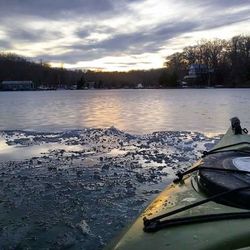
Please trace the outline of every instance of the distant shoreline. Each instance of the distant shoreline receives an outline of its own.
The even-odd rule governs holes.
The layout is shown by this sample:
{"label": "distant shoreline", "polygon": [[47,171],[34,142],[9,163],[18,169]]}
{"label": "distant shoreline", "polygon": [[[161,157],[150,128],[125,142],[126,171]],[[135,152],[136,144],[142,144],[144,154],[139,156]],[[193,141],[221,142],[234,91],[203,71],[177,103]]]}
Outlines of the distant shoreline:
{"label": "distant shoreline", "polygon": [[41,89],[23,90],[0,90],[0,92],[31,92],[56,91],[82,91],[105,90],[154,90],[159,89],[157,90],[177,89],[181,90],[194,89],[208,89],[206,90],[213,89],[250,89],[250,87],[184,87],[186,88],[180,87],[170,87],[166,88],[167,87],[163,88],[102,88],[84,89],[45,89]]}

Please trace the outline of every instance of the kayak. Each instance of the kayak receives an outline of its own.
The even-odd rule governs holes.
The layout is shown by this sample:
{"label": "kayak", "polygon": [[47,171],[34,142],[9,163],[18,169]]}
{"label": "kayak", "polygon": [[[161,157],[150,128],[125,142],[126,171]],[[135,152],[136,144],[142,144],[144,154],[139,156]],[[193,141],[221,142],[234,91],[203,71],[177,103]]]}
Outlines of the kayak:
{"label": "kayak", "polygon": [[166,189],[162,191],[131,225],[127,226],[120,235],[109,244],[106,249],[126,250],[141,249],[145,250],[150,249],[207,249],[250,249],[250,137],[247,130],[241,128],[240,121],[233,117],[231,126],[219,142],[212,150],[205,152],[202,158],[189,169],[185,172],[179,172],[176,179]]}

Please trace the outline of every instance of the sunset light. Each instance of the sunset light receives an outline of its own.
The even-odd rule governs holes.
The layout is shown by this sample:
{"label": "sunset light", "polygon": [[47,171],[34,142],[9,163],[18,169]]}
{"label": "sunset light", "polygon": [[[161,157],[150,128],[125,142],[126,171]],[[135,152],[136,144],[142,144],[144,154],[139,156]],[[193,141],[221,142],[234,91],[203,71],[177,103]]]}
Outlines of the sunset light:
{"label": "sunset light", "polygon": [[159,2],[153,0],[139,1],[130,1],[126,0],[117,2],[106,0],[101,3],[97,1],[82,1],[78,0],[70,2],[64,0],[51,2],[47,0],[43,1],[36,1],[31,5],[27,2],[9,1],[2,4],[0,12],[0,50],[4,52],[11,52],[37,60],[42,60],[48,62],[53,66],[57,66],[63,63],[65,68],[78,69],[101,69],[105,71],[127,71],[133,69],[146,69],[163,67],[164,58],[174,52],[182,50],[185,46],[193,45],[201,39],[212,39],[217,38],[228,39],[235,35],[248,34],[250,30],[250,7],[248,1],[202,1],[194,0],[189,2],[168,0]]}

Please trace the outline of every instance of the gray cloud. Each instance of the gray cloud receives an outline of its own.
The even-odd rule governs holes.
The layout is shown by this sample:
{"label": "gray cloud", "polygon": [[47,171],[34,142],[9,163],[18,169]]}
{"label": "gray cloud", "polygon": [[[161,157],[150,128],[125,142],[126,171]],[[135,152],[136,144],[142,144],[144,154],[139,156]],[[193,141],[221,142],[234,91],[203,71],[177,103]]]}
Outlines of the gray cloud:
{"label": "gray cloud", "polygon": [[11,41],[3,39],[0,39],[0,50],[4,50],[2,51],[9,49],[13,48],[12,47],[12,45]]}
{"label": "gray cloud", "polygon": [[31,0],[22,0],[24,1],[16,0],[1,0],[1,15],[5,15],[6,12],[10,15],[31,15],[44,17],[51,18],[51,17],[55,18],[59,16],[66,15],[71,13],[80,14],[90,14],[112,10],[112,5],[109,0],[100,0],[102,1],[94,0],[83,0],[85,1],[77,0],[73,0],[69,1],[65,0],[35,0],[37,1]]}
{"label": "gray cloud", "polygon": [[55,40],[63,37],[63,34],[59,31],[54,30],[50,31],[42,29],[36,29],[38,28],[30,29],[21,26],[17,25],[13,26],[9,25],[5,25],[4,32],[5,30],[6,35],[9,39],[10,41],[17,42],[24,42],[28,43],[33,44],[37,42]]}
{"label": "gray cloud", "polygon": [[132,33],[122,34],[115,35],[109,39],[100,42],[96,42],[88,45],[74,44],[70,46],[61,46],[63,48],[71,51],[60,55],[53,56],[43,55],[41,56],[47,60],[62,61],[66,61],[69,63],[75,63],[79,61],[86,61],[98,59],[115,53],[119,52],[125,55],[139,54],[147,52],[148,53],[153,53],[159,51],[160,47],[166,43],[166,40],[170,39],[183,32],[188,30],[190,31],[196,28],[198,26],[192,22],[178,23],[168,25],[162,24],[156,27],[147,30],[143,32],[140,31]]}
{"label": "gray cloud", "polygon": [[79,38],[83,38],[87,37],[90,33],[90,32],[87,27],[85,28],[81,28],[77,30],[76,34]]}
{"label": "gray cloud", "polygon": [[[146,47],[154,50],[146,52],[151,52],[155,51],[159,48],[159,44],[167,40],[172,38],[177,35],[187,31],[191,31],[198,27],[195,22],[181,22],[169,24],[163,23],[158,26],[148,29],[144,31],[139,31],[131,33],[119,34],[114,34],[111,38],[98,42],[93,43],[89,45],[77,45],[71,48],[81,50],[102,49],[105,51],[126,51],[135,52],[143,50]],[[155,45],[158,44],[157,48],[153,49],[153,44]]]}
{"label": "gray cloud", "polygon": [[[169,24],[163,23],[144,31],[139,31],[131,33],[121,34],[114,34],[111,38],[98,42],[94,42],[90,44],[73,44],[69,46],[61,46],[66,49],[70,49],[70,52],[61,55],[53,56],[42,55],[48,60],[61,61],[66,61],[73,64],[79,61],[85,61],[94,60],[119,52],[126,55],[136,55],[147,52],[148,53],[156,53],[160,50],[162,46],[167,44],[167,41],[183,33],[208,29],[219,27],[231,24],[235,22],[246,20],[248,13],[244,11],[244,15],[239,16],[235,15],[233,19],[224,15],[224,18],[210,19],[206,22],[194,20],[189,22],[179,21],[176,20]],[[83,37],[87,35],[87,31],[83,30],[81,34],[78,31],[78,35],[83,35]]]}
{"label": "gray cloud", "polygon": [[62,37],[62,34],[61,33],[56,31],[50,32],[42,30],[28,30],[21,28],[12,28],[6,30],[7,35],[14,41],[20,41],[33,42],[31,43],[42,41],[45,39],[48,41],[48,40],[55,39]]}
{"label": "gray cloud", "polygon": [[46,61],[53,62],[63,62],[71,64],[74,64],[80,61],[89,61],[101,58],[108,54],[101,52],[103,51],[97,50],[93,51],[89,50],[80,50],[71,48],[73,49],[69,52],[63,53],[64,54],[52,55],[48,53],[39,55],[34,59],[38,60],[43,59]]}
{"label": "gray cloud", "polygon": [[[100,14],[107,12],[122,11],[126,11],[128,4],[138,2],[143,2],[143,0],[120,0],[118,1],[108,0],[52,0],[54,1],[48,0],[0,0],[0,10],[1,16],[18,15],[31,15],[45,17],[49,18],[50,17],[55,18],[59,16],[63,17],[67,17],[68,14],[76,14],[86,16],[90,16]],[[249,0],[202,0],[204,1],[196,0],[191,0],[189,1],[181,0],[177,2],[182,2],[187,5],[194,4],[200,6],[214,9],[219,7],[220,8],[227,8],[238,7],[244,5],[249,5]]]}
{"label": "gray cloud", "polygon": [[[126,0],[116,1],[120,4],[117,4],[115,1],[109,0],[50,0],[0,0],[0,17],[11,16],[17,16],[26,15],[52,19],[63,19],[71,17],[91,17],[95,16],[102,15],[116,11],[121,11],[125,8],[128,3],[134,2],[137,0]],[[136,1],[142,1],[138,0]]]}
{"label": "gray cloud", "polygon": [[199,28],[198,26],[197,30],[203,30],[217,28],[227,26],[232,24],[236,24],[240,22],[249,20],[250,18],[250,10],[249,12],[250,6],[249,4],[249,8],[249,9],[239,11],[240,12],[230,13],[231,12],[227,13],[225,10],[227,9],[224,9],[224,11],[220,11],[217,13],[213,15],[209,15],[202,17],[199,18],[199,21],[197,21],[197,25],[199,22]]}
{"label": "gray cloud", "polygon": [[[0,20],[8,39],[0,40],[0,48],[9,49],[17,41],[23,41],[31,44],[41,41],[56,40],[64,36],[60,30],[50,31],[39,29],[26,28],[22,23],[26,23],[31,19],[64,21],[76,21],[75,32],[75,36],[81,40],[70,45],[60,44],[57,49],[68,51],[70,52],[56,55],[50,53],[49,48],[46,54],[41,55],[36,58],[41,58],[49,61],[70,63],[73,64],[78,62],[99,59],[105,56],[121,54],[122,55],[138,55],[144,53],[157,53],[163,46],[167,45],[169,40],[182,34],[221,27],[250,19],[250,15],[249,10],[245,9],[232,13],[226,11],[237,7],[250,7],[249,0],[192,0],[188,1],[180,0],[178,4],[182,2],[186,9],[190,7],[194,12],[197,7],[203,10],[204,15],[188,20],[188,12],[186,17],[179,17],[176,9],[176,18],[170,21],[161,23],[156,26],[146,26],[140,30],[130,33],[125,33],[121,34],[119,29],[111,28],[100,24],[99,20],[108,19],[127,12],[131,3],[139,2],[143,0],[121,0],[117,1],[111,0],[28,0],[0,0]],[[85,39],[93,32],[111,35],[108,39],[100,41],[90,41]],[[79,23],[75,20],[85,20],[85,18],[93,22],[87,25]],[[12,18],[15,19],[15,26],[8,20]],[[136,17],[137,13],[131,13]],[[134,61],[128,64],[133,65]],[[118,63],[121,67],[124,64]]]}
{"label": "gray cloud", "polygon": [[191,0],[187,1],[183,0],[179,0],[182,1],[184,5],[189,6],[196,7],[200,7],[207,11],[207,15],[211,15],[213,13],[210,11],[220,11],[222,12],[227,9],[232,8],[240,7],[245,6],[249,6],[249,0],[201,0]]}
{"label": "gray cloud", "polygon": [[88,36],[91,32],[95,31],[94,32],[102,34],[110,34],[114,33],[114,34],[118,31],[113,28],[102,25],[100,25],[97,23],[93,23],[92,25],[88,25],[90,24],[78,28],[75,35],[80,38],[84,38]]}

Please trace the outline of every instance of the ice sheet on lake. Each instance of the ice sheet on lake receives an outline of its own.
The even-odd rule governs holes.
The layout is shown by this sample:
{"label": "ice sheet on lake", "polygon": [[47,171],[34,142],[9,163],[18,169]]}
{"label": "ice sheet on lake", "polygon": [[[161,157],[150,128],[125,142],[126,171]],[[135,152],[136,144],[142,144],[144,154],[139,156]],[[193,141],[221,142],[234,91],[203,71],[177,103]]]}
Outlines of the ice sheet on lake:
{"label": "ice sheet on lake", "polygon": [[[21,131],[1,131],[0,156],[0,223],[1,227],[0,238],[0,249],[29,248],[34,249],[38,247],[46,249],[59,249],[63,248],[76,249],[101,249],[126,224],[135,218],[154,196],[162,190],[173,178],[176,171],[180,169],[185,169],[201,156],[201,152],[214,144],[218,138],[209,138],[202,134],[189,132],[157,132],[145,135],[133,135],[123,132],[113,127],[107,129],[92,129],[76,130],[54,133],[44,133]],[[10,158],[6,158],[7,150]]]}

